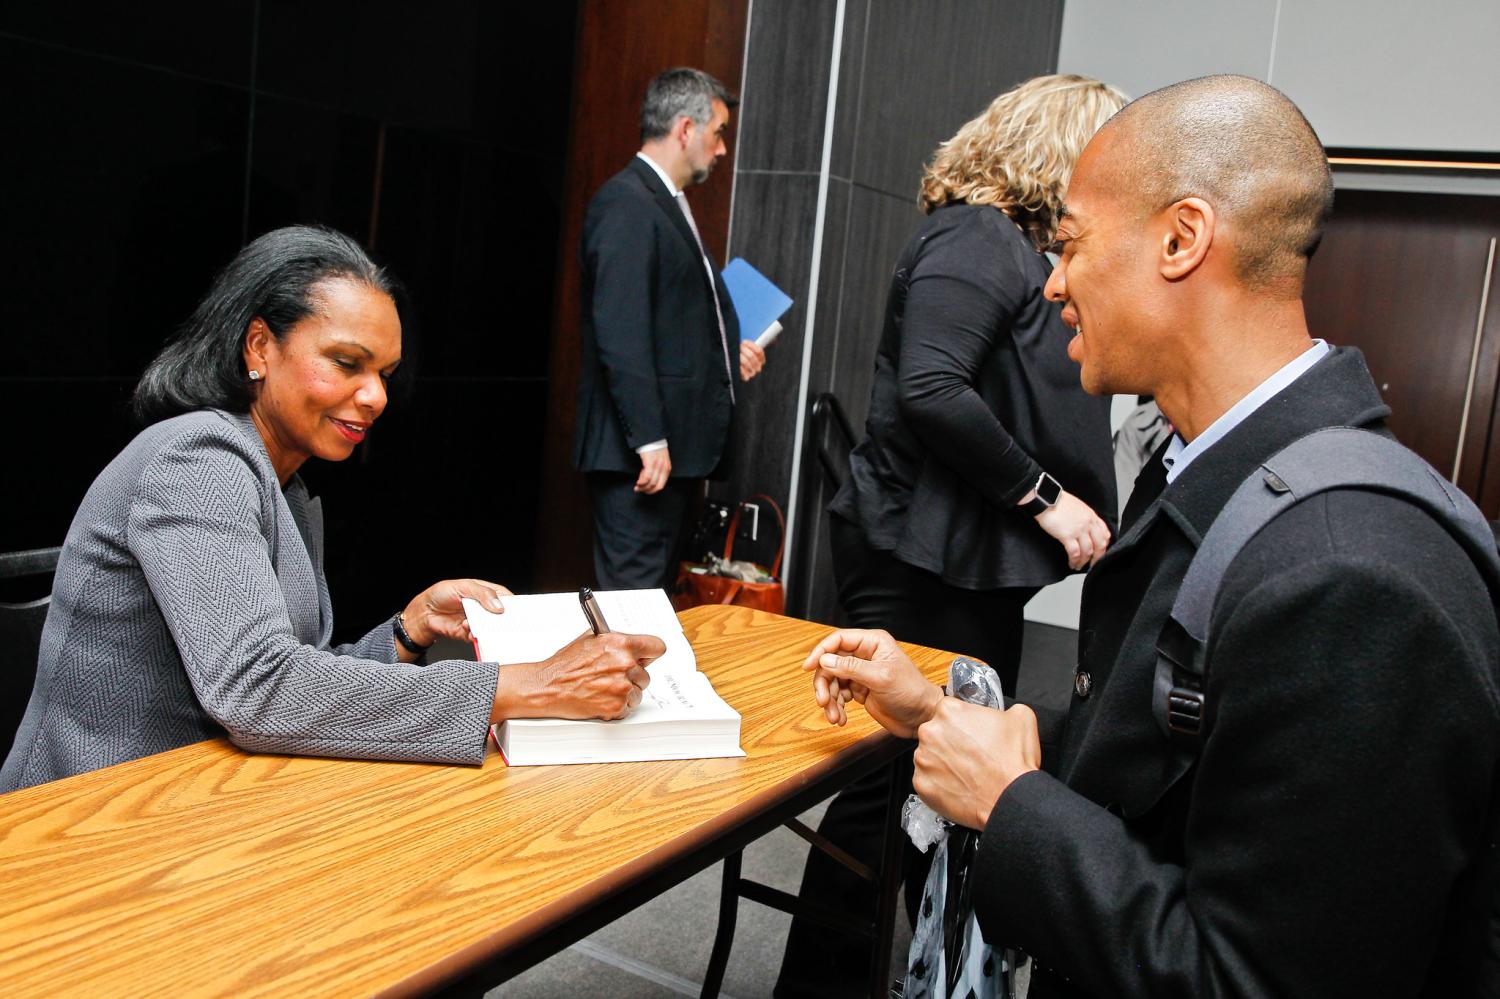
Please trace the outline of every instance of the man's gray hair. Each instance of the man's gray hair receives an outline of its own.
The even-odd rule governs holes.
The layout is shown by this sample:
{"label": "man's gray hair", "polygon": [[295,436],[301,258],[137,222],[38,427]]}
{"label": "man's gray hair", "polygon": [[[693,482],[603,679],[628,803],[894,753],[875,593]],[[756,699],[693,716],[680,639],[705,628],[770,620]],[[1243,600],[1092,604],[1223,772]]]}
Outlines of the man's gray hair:
{"label": "man's gray hair", "polygon": [[686,116],[699,126],[706,124],[712,116],[712,100],[719,100],[732,110],[738,103],[719,80],[703,71],[687,67],[678,67],[661,72],[649,84],[640,112],[641,138],[643,142],[666,136],[680,117]]}

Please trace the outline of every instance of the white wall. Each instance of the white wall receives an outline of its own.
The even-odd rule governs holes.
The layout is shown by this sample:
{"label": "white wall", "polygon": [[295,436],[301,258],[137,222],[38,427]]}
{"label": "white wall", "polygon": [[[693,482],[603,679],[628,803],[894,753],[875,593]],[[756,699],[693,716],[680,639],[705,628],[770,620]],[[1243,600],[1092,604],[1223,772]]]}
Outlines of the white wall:
{"label": "white wall", "polygon": [[1327,146],[1500,153],[1500,1],[1480,0],[1282,0],[1271,81],[1296,101]]}
{"label": "white wall", "polygon": [[[1074,629],[1078,628],[1083,574],[1068,576],[1058,583],[1043,589],[1026,605],[1025,620]],[[1111,431],[1117,431],[1126,417],[1136,404],[1136,396],[1122,395],[1113,398],[1111,416]]]}
{"label": "white wall", "polygon": [[1238,73],[1264,80],[1268,76],[1278,0],[1144,0],[1130,3],[1117,0],[1065,0],[1058,70],[1093,76],[1121,88],[1132,98],[1181,80],[1217,73]]}
{"label": "white wall", "polygon": [[1139,0],[1065,0],[1058,70],[1096,76],[1137,96],[1170,83],[1212,73],[1240,73],[1268,81],[1296,101],[1327,146],[1500,153],[1500,3],[1495,0]]}

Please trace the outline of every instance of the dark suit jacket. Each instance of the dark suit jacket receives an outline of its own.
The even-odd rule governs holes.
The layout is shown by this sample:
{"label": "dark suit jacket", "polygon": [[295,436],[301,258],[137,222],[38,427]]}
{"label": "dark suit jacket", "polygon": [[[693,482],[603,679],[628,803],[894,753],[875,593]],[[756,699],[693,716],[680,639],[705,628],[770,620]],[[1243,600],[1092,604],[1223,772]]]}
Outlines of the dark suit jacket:
{"label": "dark suit jacket", "polygon": [[1346,489],[1311,498],[1280,516],[1245,548],[1228,571],[1213,614],[1208,652],[1214,727],[1197,756],[1172,748],[1156,728],[1151,706],[1154,645],[1190,559],[1224,502],[1260,461],[1310,430],[1341,424],[1383,429],[1387,412],[1357,350],[1333,352],[1201,456],[1166,489],[1159,460],[1142,472],[1121,538],[1089,575],[1084,590],[1080,666],[1094,681],[1088,697],[1074,699],[1060,749],[1048,770],[1018,778],[995,803],[976,864],[976,910],[987,939],[1020,945],[1038,959],[1032,996],[1378,996],[1459,994],[1448,978],[1464,971],[1454,910],[1477,853],[1500,746],[1500,641],[1490,596],[1471,561],[1438,523],[1400,499]]}
{"label": "dark suit jacket", "polygon": [[664,437],[669,444],[673,476],[702,477],[719,471],[731,433],[731,378],[738,382],[739,325],[727,292],[714,267],[729,352],[728,374],[710,284],[691,228],[658,176],[638,157],[601,187],[587,209],[581,244],[583,279],[582,353],[572,462],[579,470],[635,472],[642,466],[634,448]]}

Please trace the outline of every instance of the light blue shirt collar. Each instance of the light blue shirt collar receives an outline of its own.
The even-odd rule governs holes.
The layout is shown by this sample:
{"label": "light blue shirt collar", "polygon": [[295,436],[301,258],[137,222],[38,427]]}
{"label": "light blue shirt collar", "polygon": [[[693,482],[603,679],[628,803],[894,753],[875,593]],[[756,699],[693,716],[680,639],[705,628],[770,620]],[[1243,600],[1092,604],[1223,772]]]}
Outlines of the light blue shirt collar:
{"label": "light blue shirt collar", "polygon": [[1162,460],[1166,470],[1166,482],[1171,483],[1186,469],[1191,462],[1225,436],[1265,403],[1296,380],[1332,350],[1324,340],[1318,339],[1306,351],[1274,373],[1223,414],[1188,445],[1179,434],[1174,433]]}
{"label": "light blue shirt collar", "polygon": [[681,193],[672,180],[660,165],[643,152],[637,151],[636,156],[650,166],[663,182],[669,193],[674,199]]}

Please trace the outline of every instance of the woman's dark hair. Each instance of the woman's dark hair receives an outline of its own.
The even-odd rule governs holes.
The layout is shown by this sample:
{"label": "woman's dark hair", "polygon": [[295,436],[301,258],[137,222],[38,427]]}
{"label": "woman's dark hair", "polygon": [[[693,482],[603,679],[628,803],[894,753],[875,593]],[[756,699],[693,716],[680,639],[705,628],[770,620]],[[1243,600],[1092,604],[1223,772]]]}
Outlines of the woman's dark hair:
{"label": "woman's dark hair", "polygon": [[149,364],[135,390],[131,406],[140,422],[149,424],[197,409],[213,407],[235,412],[247,412],[253,398],[242,354],[248,325],[258,316],[280,341],[292,326],[316,311],[314,288],[330,278],[356,281],[388,295],[399,308],[402,295],[395,279],[374,263],[359,244],[341,232],[321,226],[292,226],[268,232],[246,245],[218,275],[187,321]]}

